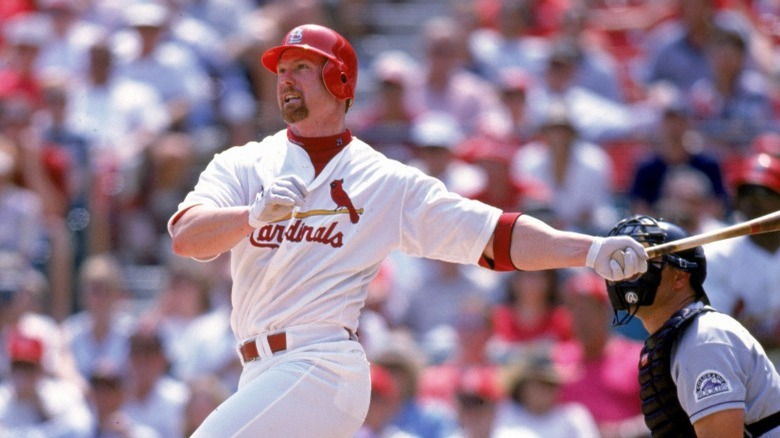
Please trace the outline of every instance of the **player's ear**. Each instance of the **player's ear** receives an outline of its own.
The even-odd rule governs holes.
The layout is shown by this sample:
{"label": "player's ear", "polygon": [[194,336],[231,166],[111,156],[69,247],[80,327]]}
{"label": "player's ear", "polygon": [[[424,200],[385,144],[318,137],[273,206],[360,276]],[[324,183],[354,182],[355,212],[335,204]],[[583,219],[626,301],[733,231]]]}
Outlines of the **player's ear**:
{"label": "player's ear", "polygon": [[686,287],[690,284],[690,279],[691,273],[678,269],[674,268],[672,271],[674,276],[673,280],[675,289],[678,290],[682,289]]}

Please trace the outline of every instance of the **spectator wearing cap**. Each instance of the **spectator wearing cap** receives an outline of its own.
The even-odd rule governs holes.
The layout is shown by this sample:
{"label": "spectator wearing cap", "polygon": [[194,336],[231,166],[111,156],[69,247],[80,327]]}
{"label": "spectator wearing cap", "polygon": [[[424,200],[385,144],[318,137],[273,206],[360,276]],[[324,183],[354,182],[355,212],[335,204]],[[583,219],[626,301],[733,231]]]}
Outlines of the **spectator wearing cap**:
{"label": "spectator wearing cap", "polygon": [[671,83],[687,93],[697,80],[708,77],[712,74],[711,67],[707,61],[707,47],[716,26],[725,26],[749,32],[752,25],[745,17],[727,8],[719,8],[716,1],[709,0],[676,0],[671,2],[676,14],[674,19],[656,26],[645,37],[644,45],[647,52],[644,70],[641,77],[642,82],[648,85],[662,81]]}
{"label": "spectator wearing cap", "polygon": [[655,214],[656,205],[661,197],[664,183],[672,169],[686,167],[699,171],[708,179],[713,199],[711,214],[717,217],[723,216],[729,202],[724,183],[721,163],[717,156],[707,150],[705,139],[692,123],[690,106],[683,97],[679,89],[658,87],[659,96],[663,96],[661,100],[661,114],[657,134],[651,138],[652,151],[639,160],[633,173],[628,194],[632,210],[638,213]]}
{"label": "spectator wearing cap", "polygon": [[496,412],[499,404],[503,397],[498,379],[497,367],[474,367],[465,369],[460,374],[455,386],[456,410],[460,428],[459,433],[454,436],[458,438],[479,438],[493,436]]}
{"label": "spectator wearing cap", "polygon": [[184,429],[184,410],[190,393],[186,385],[168,374],[169,360],[161,336],[155,327],[139,326],[129,339],[128,397],[124,405],[124,410],[132,420],[149,426],[163,437],[181,437]]}
{"label": "spectator wearing cap", "polygon": [[[707,275],[704,285],[713,307],[736,318],[749,329],[777,364],[780,359],[780,268],[780,233],[766,233],[740,237],[705,245],[708,263]],[[741,222],[780,210],[780,157],[764,153],[758,153],[747,156],[733,180],[735,220]]]}
{"label": "spectator wearing cap", "polygon": [[577,53],[575,83],[607,99],[618,102],[625,102],[628,89],[624,89],[617,59],[605,46],[604,38],[595,36],[598,32],[595,27],[588,24],[595,17],[590,8],[581,3],[570,7],[564,12],[559,34],[555,38],[556,42],[570,44]]}
{"label": "spectator wearing cap", "polygon": [[455,155],[456,150],[462,142],[466,139],[466,135],[458,121],[451,113],[440,111],[429,111],[421,114],[413,120],[410,133],[410,139],[413,146],[415,159],[411,160],[410,164],[427,174],[441,180],[447,188],[466,197],[471,197],[480,191],[485,181],[485,175],[476,167],[466,163]]}
{"label": "spectator wearing cap", "polygon": [[110,43],[111,34],[108,29],[101,29],[94,32],[86,43],[86,66],[83,79],[71,87],[67,124],[87,137],[93,146],[93,153],[102,165],[116,167],[119,176],[132,181],[130,170],[138,165],[139,155],[147,143],[163,132],[170,124],[170,114],[157,90],[147,83],[122,77],[118,74],[118,65],[117,50]]}
{"label": "spectator wearing cap", "polygon": [[[2,300],[0,307],[0,343],[5,346],[10,342],[10,334],[20,333],[28,337],[33,337],[45,344],[41,363],[45,372],[59,378],[65,379],[83,389],[84,382],[76,368],[71,351],[66,347],[63,335],[56,321],[47,313],[46,308],[48,303],[49,283],[45,275],[31,265],[22,257],[15,253],[3,252],[0,256],[0,285]],[[0,360],[0,377],[7,375],[8,365],[6,361]],[[7,352],[4,348],[0,350],[0,354]]]}
{"label": "spectator wearing cap", "polygon": [[514,210],[529,212],[533,205],[545,204],[549,202],[550,192],[548,188],[544,183],[529,176],[517,175],[513,172],[513,158],[521,146],[519,134],[515,132],[511,135],[501,135],[501,131],[507,131],[503,127],[493,124],[494,120],[486,120],[483,126],[478,133],[467,138],[456,148],[455,155],[462,160],[478,168],[485,175],[485,181],[482,185],[482,189],[470,197],[507,211]]}
{"label": "spectator wearing cap", "polygon": [[513,175],[518,178],[530,178],[544,184],[551,192],[551,206],[560,225],[568,229],[597,231],[606,227],[614,215],[612,182],[613,164],[608,154],[599,146],[583,138],[573,121],[574,117],[565,101],[557,101],[547,107],[547,113],[539,131],[539,139],[520,148],[513,159]]}
{"label": "spectator wearing cap", "polygon": [[693,235],[714,230],[726,226],[721,200],[713,192],[711,181],[701,171],[688,167],[671,168],[663,183],[660,199],[657,201],[654,216],[670,219]]}
{"label": "spectator wearing cap", "polygon": [[229,257],[222,257],[205,264],[182,258],[171,258],[166,265],[166,280],[151,306],[140,315],[141,325],[156,325],[162,338],[170,365],[170,374],[183,382],[208,374],[215,374],[223,379],[223,384],[234,390],[237,386],[241,365],[235,350],[235,337],[230,329],[230,309],[224,302],[220,303],[220,294],[229,294],[230,289],[222,282],[228,274]]}
{"label": "spectator wearing cap", "polygon": [[[518,146],[527,143],[533,137],[535,128],[529,111],[527,97],[529,90],[536,85],[536,79],[528,72],[520,68],[506,68],[499,73],[497,84],[501,106],[507,112],[507,121],[510,127],[505,140]],[[478,133],[490,134],[484,128]]]}
{"label": "spectator wearing cap", "polygon": [[130,418],[123,408],[127,395],[127,379],[126,370],[120,365],[107,360],[97,364],[88,377],[89,383],[89,389],[88,393],[94,418],[94,423],[90,437],[99,438],[129,437],[138,438],[152,438],[163,437],[153,429]]}
{"label": "spectator wearing cap", "polygon": [[571,377],[559,364],[555,363],[549,349],[543,349],[529,351],[508,363],[502,371],[501,379],[507,399],[500,403],[495,421],[496,437],[569,437],[590,438],[599,436],[598,428],[591,414],[582,404],[575,402],[562,402],[559,397],[562,385]]}
{"label": "spectator wearing cap", "polygon": [[42,14],[35,12],[15,16],[4,23],[2,27],[6,51],[3,55],[3,65],[0,69],[0,97],[4,98],[15,97],[21,98],[30,106],[34,108],[41,104],[43,98],[39,73],[36,67],[40,52],[48,40],[50,31],[49,23]]}
{"label": "spectator wearing cap", "polygon": [[43,363],[46,345],[40,338],[27,335],[20,332],[13,332],[10,336],[7,346],[7,354],[10,362],[11,376],[0,385],[0,435],[9,436],[88,436],[91,421],[91,415],[86,401],[80,388],[69,381],[55,377],[46,372]]}
{"label": "spectator wearing cap", "polygon": [[690,92],[690,98],[697,126],[712,142],[718,144],[725,154],[734,149],[740,151],[758,134],[771,127],[774,122],[774,117],[768,77],[763,73],[748,65],[748,40],[737,31],[722,27],[716,27],[707,46],[707,59],[711,67],[711,76],[701,78],[692,85]]}
{"label": "spectator wearing cap", "polygon": [[42,264],[46,235],[42,218],[43,207],[41,198],[33,191],[18,184],[14,178],[19,166],[18,159],[18,153],[10,142],[0,136],[0,225],[0,251],[12,252],[21,256],[30,264]]}
{"label": "spectator wearing cap", "polygon": [[256,32],[252,25],[245,23],[256,7],[251,0],[226,1],[222,0],[208,0],[196,2],[164,2],[171,8],[169,14],[171,18],[168,29],[171,40],[189,49],[194,55],[198,63],[207,73],[214,84],[212,93],[208,98],[214,111],[212,118],[213,128],[223,130],[225,137],[224,142],[213,141],[208,145],[203,145],[203,152],[209,154],[220,150],[223,145],[243,144],[254,139],[260,126],[256,119],[258,107],[256,100],[252,93],[252,83],[245,73],[242,59],[251,39],[250,32]]}
{"label": "spectator wearing cap", "polygon": [[447,112],[456,119],[461,131],[466,135],[473,134],[478,127],[478,122],[491,113],[502,114],[496,88],[492,83],[465,68],[466,42],[461,26],[453,18],[438,16],[425,21],[420,44],[425,50],[419,76],[415,76],[415,80],[411,82],[408,95],[412,106],[423,111]]}
{"label": "spectator wearing cap", "polygon": [[418,282],[407,289],[407,303],[398,323],[410,331],[429,357],[431,363],[440,363],[452,356],[457,348],[457,327],[459,315],[465,302],[482,297],[493,302],[497,301],[493,277],[483,278],[476,276],[475,269],[437,260],[415,260],[417,268],[423,273]]}
{"label": "spectator wearing cap", "polygon": [[164,2],[147,1],[130,4],[123,12],[124,23],[127,27],[130,40],[135,42],[136,47],[119,52],[120,62],[117,66],[117,73],[122,77],[131,79],[151,85],[162,98],[168,108],[172,127],[182,132],[192,132],[213,122],[214,115],[209,100],[212,91],[207,72],[204,67],[200,65],[196,56],[189,48],[171,39],[168,31],[173,18],[170,10]]}
{"label": "spectator wearing cap", "polygon": [[95,33],[99,31],[99,27],[82,19],[81,15],[83,2],[76,0],[38,0],[39,10],[49,23],[51,31],[44,45],[42,45],[36,67],[40,74],[45,75],[55,72],[66,76],[74,82],[80,81],[86,73],[88,48],[85,42],[89,41]]}
{"label": "spectator wearing cap", "polygon": [[572,126],[576,128],[579,136],[585,140],[601,144],[609,142],[633,139],[645,132],[652,118],[650,113],[643,105],[623,103],[606,98],[591,90],[577,83],[577,68],[581,52],[570,42],[558,40],[552,48],[549,56],[546,60],[545,69],[536,86],[529,90],[527,97],[529,114],[536,127],[544,125],[552,108],[562,102],[566,105],[570,114]]}
{"label": "spectator wearing cap", "polygon": [[126,304],[129,297],[124,282],[124,275],[121,265],[114,255],[107,253],[89,255],[80,268],[79,277],[79,295],[83,310],[68,317],[61,324],[68,348],[72,351],[78,370],[85,379],[89,377],[97,365],[104,362],[126,363],[128,355],[128,342],[135,318],[127,312]]}
{"label": "spectator wearing cap", "polygon": [[410,84],[418,62],[405,53],[393,50],[379,53],[373,61],[371,72],[374,80],[368,103],[361,107],[356,107],[348,113],[353,133],[389,157],[405,162],[411,160],[410,139],[410,130],[412,122],[419,114],[419,110],[413,108],[408,95]]}
{"label": "spectator wearing cap", "polygon": [[481,26],[469,35],[469,49],[475,63],[487,78],[494,80],[498,78],[501,71],[511,68],[519,68],[525,70],[535,77],[539,77],[543,73],[545,61],[549,53],[550,45],[547,39],[531,34],[531,28],[535,20],[532,2],[521,0],[500,0],[492,3],[496,8],[495,26]]}
{"label": "spectator wearing cap", "polygon": [[573,340],[555,346],[555,358],[570,368],[576,370],[572,378],[563,384],[561,390],[561,400],[565,402],[579,402],[587,408],[596,422],[602,438],[637,437],[649,436],[649,431],[645,425],[640,406],[637,360],[642,348],[642,343],[611,330],[610,323],[612,312],[604,280],[593,272],[577,270],[570,273],[563,286],[564,301],[572,317]]}
{"label": "spectator wearing cap", "polygon": [[[381,429],[403,434],[398,436],[429,437],[434,438],[451,436],[456,429],[457,424],[454,413],[442,406],[423,403],[418,397],[420,371],[427,365],[427,359],[416,341],[405,332],[399,330],[394,332],[382,349],[376,351],[368,358],[372,363],[380,366],[387,371],[397,388],[399,400],[395,403],[401,404],[396,409],[396,413],[389,422]],[[383,436],[381,431],[378,436]]]}
{"label": "spectator wearing cap", "polygon": [[461,306],[455,324],[455,346],[449,356],[440,363],[429,363],[420,373],[419,381],[418,398],[425,403],[434,403],[441,404],[455,410],[457,406],[456,392],[459,382],[465,370],[496,368],[497,360],[493,356],[493,348],[490,342],[492,335],[491,303],[481,296],[475,296],[464,301]]}
{"label": "spectator wearing cap", "polygon": [[354,438],[377,438],[381,437],[396,438],[412,437],[413,435],[405,433],[392,423],[394,418],[399,412],[403,404],[403,400],[401,396],[397,385],[390,371],[380,364],[372,363],[370,368],[371,388],[371,399],[368,411],[363,424]]}

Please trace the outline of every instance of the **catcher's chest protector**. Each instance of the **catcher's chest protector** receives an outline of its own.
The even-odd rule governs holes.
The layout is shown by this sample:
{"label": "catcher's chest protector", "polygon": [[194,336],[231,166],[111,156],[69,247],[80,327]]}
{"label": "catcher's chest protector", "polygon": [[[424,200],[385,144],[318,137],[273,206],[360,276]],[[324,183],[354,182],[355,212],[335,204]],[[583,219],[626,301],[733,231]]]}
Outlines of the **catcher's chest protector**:
{"label": "catcher's chest protector", "polygon": [[671,351],[674,343],[697,314],[701,312],[715,310],[708,306],[700,308],[685,308],[678,311],[654,334],[647,339],[642,350],[639,371],[640,397],[642,401],[641,409],[648,427],[654,437],[696,437],[695,432],[688,415],[682,408],[678,400],[676,386],[671,375]]}

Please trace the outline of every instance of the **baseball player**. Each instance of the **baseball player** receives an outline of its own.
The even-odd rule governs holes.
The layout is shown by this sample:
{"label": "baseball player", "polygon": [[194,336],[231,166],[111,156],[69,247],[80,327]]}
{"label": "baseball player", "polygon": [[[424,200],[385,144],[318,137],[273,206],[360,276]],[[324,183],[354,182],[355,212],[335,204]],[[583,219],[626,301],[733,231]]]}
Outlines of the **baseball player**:
{"label": "baseball player", "polygon": [[[780,360],[780,268],[780,233],[762,233],[719,242],[706,246],[709,262],[715,269],[705,282],[708,293],[714,307],[733,316],[749,329],[778,364]],[[749,155],[744,159],[733,180],[734,206],[746,221],[780,210],[780,156],[763,153]],[[739,265],[738,271],[732,268]]]}
{"label": "baseball player", "polygon": [[[640,319],[650,335],[646,340],[640,357],[639,370],[640,395],[645,422],[655,436],[694,437],[780,437],[780,376],[758,341],[739,323],[731,317],[712,308],[703,286],[707,271],[707,263],[702,246],[648,261],[648,270],[638,278],[621,281],[607,281],[608,294],[616,315],[616,324],[623,324],[635,316]],[[688,233],[674,223],[645,216],[637,216],[620,221],[608,235],[628,235],[649,246],[688,237]],[[617,310],[628,311],[623,318],[617,319]]]}
{"label": "baseball player", "polygon": [[[174,253],[204,261],[230,250],[233,282],[231,325],[239,341],[238,350],[244,366],[237,391],[207,418],[194,436],[350,437],[359,429],[367,411],[370,394],[369,365],[355,333],[369,282],[377,274],[382,260],[396,248],[408,254],[464,264],[479,264],[495,270],[555,268],[586,265],[611,280],[621,280],[646,270],[646,254],[643,247],[628,236],[602,238],[554,229],[527,215],[506,212],[447,191],[441,182],[401,163],[388,159],[352,135],[345,125],[345,116],[354,99],[358,64],[354,49],[340,34],[320,25],[302,25],[291,30],[279,45],[262,54],[261,64],[277,75],[278,104],[288,128],[257,142],[230,148],[216,155],[168,222]],[[625,257],[623,266],[616,258]]]}

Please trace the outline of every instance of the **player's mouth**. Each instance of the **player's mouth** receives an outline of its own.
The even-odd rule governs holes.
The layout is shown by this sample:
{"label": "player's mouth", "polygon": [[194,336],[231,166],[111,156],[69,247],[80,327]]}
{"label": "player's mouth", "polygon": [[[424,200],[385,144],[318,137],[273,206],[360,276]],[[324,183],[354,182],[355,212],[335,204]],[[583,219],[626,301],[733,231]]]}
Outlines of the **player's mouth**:
{"label": "player's mouth", "polygon": [[301,101],[302,97],[297,93],[286,93],[282,95],[282,104],[285,105],[293,103],[297,103]]}

